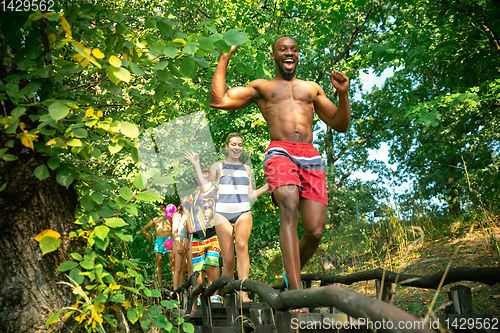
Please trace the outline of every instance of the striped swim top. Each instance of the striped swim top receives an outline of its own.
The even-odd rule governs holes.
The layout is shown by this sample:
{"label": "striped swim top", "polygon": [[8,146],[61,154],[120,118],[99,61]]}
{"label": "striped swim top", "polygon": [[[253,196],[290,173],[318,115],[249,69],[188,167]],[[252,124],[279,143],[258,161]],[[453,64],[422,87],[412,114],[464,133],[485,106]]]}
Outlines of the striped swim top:
{"label": "striped swim top", "polygon": [[250,178],[244,164],[229,164],[222,162],[221,175],[219,181],[219,196],[216,205],[216,212],[221,213],[232,213],[245,212],[250,210],[250,203],[248,198],[248,194],[250,183]]}

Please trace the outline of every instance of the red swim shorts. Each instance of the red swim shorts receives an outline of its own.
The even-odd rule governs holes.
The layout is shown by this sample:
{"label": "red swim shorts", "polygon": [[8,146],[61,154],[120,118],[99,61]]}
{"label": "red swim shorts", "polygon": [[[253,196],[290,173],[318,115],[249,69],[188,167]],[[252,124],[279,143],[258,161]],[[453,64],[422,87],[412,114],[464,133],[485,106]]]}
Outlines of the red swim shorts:
{"label": "red swim shorts", "polygon": [[282,141],[271,141],[271,142],[265,153],[265,174],[271,193],[278,187],[285,185],[298,185],[301,197],[327,205],[328,203],[326,184],[326,179],[325,166],[319,152],[310,143],[297,143]]}

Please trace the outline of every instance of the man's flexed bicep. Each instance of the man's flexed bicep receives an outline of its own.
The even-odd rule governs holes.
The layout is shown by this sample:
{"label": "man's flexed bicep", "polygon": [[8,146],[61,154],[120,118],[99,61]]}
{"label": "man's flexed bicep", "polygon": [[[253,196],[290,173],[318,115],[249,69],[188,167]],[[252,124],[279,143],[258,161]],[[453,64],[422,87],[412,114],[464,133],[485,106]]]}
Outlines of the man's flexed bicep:
{"label": "man's flexed bicep", "polygon": [[228,89],[226,87],[226,79],[227,67],[232,54],[233,54],[237,47],[233,46],[228,54],[221,54],[219,62],[217,66],[211,83],[210,92],[210,106],[214,108],[229,110],[235,110],[243,108],[249,105],[254,101],[257,94],[256,88],[254,87],[252,83],[245,87],[235,87]]}
{"label": "man's flexed bicep", "polygon": [[211,88],[210,101],[210,106],[214,108],[226,110],[238,110],[246,107],[254,102],[257,95],[256,89],[250,86],[245,87],[234,87],[229,89],[221,96],[215,97]]}

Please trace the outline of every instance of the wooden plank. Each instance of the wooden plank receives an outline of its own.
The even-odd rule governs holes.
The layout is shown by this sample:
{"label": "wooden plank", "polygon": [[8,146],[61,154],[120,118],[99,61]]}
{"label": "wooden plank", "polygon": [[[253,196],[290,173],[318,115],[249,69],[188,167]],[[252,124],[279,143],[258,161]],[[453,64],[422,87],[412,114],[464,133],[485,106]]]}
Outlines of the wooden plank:
{"label": "wooden plank", "polygon": [[255,332],[262,333],[277,333],[277,331],[275,325],[256,325],[255,328]]}
{"label": "wooden plank", "polygon": [[237,319],[238,315],[238,311],[237,296],[234,292],[233,294],[230,294],[226,295],[226,304],[225,302],[226,307],[227,321],[227,326],[238,326]]}
{"label": "wooden plank", "polygon": [[201,303],[202,323],[202,329],[203,333],[212,333],[212,323],[211,306],[209,297],[201,296]]}
{"label": "wooden plank", "polygon": [[299,333],[299,331],[298,326],[296,329],[292,329],[292,320],[293,318],[294,322],[298,322],[298,316],[299,314],[295,312],[290,312],[276,311],[275,319],[277,332],[282,333]]}
{"label": "wooden plank", "polygon": [[274,325],[274,318],[272,312],[270,308],[266,309],[257,309],[259,308],[252,309],[251,307],[250,312],[250,318],[254,325]]}

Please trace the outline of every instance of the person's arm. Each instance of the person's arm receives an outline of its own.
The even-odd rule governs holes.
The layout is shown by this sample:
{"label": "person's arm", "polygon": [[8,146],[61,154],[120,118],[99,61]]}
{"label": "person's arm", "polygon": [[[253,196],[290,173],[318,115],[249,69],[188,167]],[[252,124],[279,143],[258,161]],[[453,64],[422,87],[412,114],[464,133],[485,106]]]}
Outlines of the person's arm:
{"label": "person's arm", "polygon": [[146,230],[152,226],[153,224],[153,220],[152,220],[148,222],[145,226],[141,228],[141,232],[145,235],[149,242],[150,240],[151,242],[151,236]]}
{"label": "person's arm", "polygon": [[232,46],[229,54],[223,52],[220,56],[220,59],[215,71],[211,84],[210,91],[210,107],[225,110],[236,110],[241,109],[251,104],[257,96],[257,91],[255,87],[255,81],[254,81],[245,87],[234,87],[226,90],[226,79],[227,67],[232,54],[233,54],[237,47],[236,46]]}
{"label": "person's arm", "polygon": [[222,163],[218,162],[214,162],[216,163],[213,163],[209,171],[208,180],[210,182],[213,184],[217,181],[218,183],[220,176],[220,170],[221,166],[219,165]]}
{"label": "person's arm", "polygon": [[349,126],[351,110],[348,97],[349,79],[342,73],[335,71],[330,74],[330,80],[333,86],[337,91],[339,99],[339,103],[338,108],[329,100],[321,87],[315,83],[313,83],[319,91],[314,101],[316,112],[320,118],[322,120],[333,129],[338,132],[346,132]]}
{"label": "person's arm", "polygon": [[186,152],[185,154],[185,158],[190,161],[193,166],[195,170],[198,182],[200,188],[203,193],[207,192],[212,186],[212,183],[207,181],[204,177],[200,166],[198,154],[191,151],[192,152]]}
{"label": "person's arm", "polygon": [[173,221],[173,225],[172,234],[173,240],[176,244],[177,252],[180,254],[184,253],[183,252],[182,248],[183,248],[182,240],[180,238],[178,234],[178,232],[181,222],[182,224],[181,220],[183,216],[179,213],[174,213],[172,220]]}
{"label": "person's arm", "polygon": [[[248,194],[248,198],[250,202],[254,200],[266,192],[269,188],[268,184],[266,183],[265,185],[255,190],[253,190],[253,188],[252,184],[250,184]],[[250,174],[251,176],[251,170],[249,166],[247,165],[245,165],[246,171],[247,169],[247,174],[249,175],[249,179],[251,179]]]}

